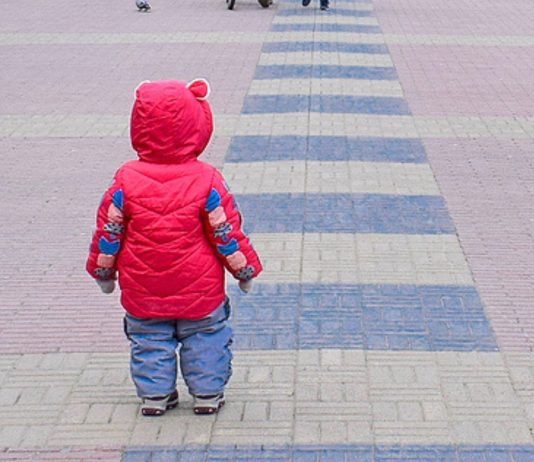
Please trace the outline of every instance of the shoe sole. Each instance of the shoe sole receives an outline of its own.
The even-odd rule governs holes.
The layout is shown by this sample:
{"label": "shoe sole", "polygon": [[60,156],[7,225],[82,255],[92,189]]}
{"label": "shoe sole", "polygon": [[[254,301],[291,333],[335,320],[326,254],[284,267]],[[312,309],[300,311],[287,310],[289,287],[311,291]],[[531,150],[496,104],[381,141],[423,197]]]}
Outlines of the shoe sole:
{"label": "shoe sole", "polygon": [[179,398],[178,396],[173,400],[168,402],[166,406],[165,410],[158,408],[147,407],[145,408],[141,407],[141,412],[143,416],[159,416],[164,415],[166,411],[173,409],[177,407],[179,403]]}
{"label": "shoe sole", "polygon": [[224,406],[225,402],[225,400],[221,400],[218,405],[217,407],[213,407],[199,406],[193,408],[194,413],[198,415],[211,415],[216,413]]}
{"label": "shoe sole", "polygon": [[166,411],[176,408],[178,406],[178,402],[175,403],[167,405],[165,410],[153,408],[143,408],[142,411],[142,415],[145,416],[159,416],[164,415]]}

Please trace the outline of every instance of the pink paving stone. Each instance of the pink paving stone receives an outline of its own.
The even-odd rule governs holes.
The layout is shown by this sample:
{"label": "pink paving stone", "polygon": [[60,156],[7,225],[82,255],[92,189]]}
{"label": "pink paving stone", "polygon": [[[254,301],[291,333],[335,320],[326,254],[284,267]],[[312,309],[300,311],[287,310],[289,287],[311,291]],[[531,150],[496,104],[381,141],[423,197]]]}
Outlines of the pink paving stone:
{"label": "pink paving stone", "polygon": [[500,348],[506,351],[534,351],[534,200],[534,140],[506,141],[476,139],[472,140],[427,139],[425,143],[429,160],[458,231],[460,241],[473,274],[476,285],[497,338]]}
{"label": "pink paving stone", "polygon": [[256,0],[237,0],[235,11],[227,10],[225,0],[181,0],[177,2],[173,0],[152,0],[152,12],[148,14],[138,13],[134,0],[111,1],[107,0],[93,0],[89,2],[76,2],[75,8],[70,0],[55,0],[52,8],[46,5],[40,0],[25,0],[22,6],[20,1],[4,2],[2,10],[2,32],[33,33],[38,32],[61,33],[86,33],[90,32],[117,33],[147,33],[152,34],[188,32],[252,32],[264,32],[269,30],[273,16],[276,12],[276,7],[262,9]]}
{"label": "pink paving stone", "polygon": [[380,25],[384,33],[393,34],[426,34],[459,35],[532,35],[534,19],[534,3],[530,0],[447,0],[438,1],[420,0],[374,0],[375,13],[379,20]]}
{"label": "pink paving stone", "polygon": [[466,116],[470,115],[489,116],[534,116],[534,48],[508,47],[399,45],[390,45],[389,49],[397,71],[406,98],[414,115],[447,115]]}
{"label": "pink paving stone", "polygon": [[261,44],[234,44],[230,47],[226,44],[151,44],[147,45],[96,45],[0,46],[0,61],[10,72],[0,73],[0,86],[2,90],[0,101],[0,114],[63,114],[67,113],[88,114],[123,114],[127,118],[133,102],[134,89],[143,80],[177,79],[188,81],[198,77],[204,77],[211,83],[212,91],[209,99],[215,114],[238,114],[254,73],[261,49]]}

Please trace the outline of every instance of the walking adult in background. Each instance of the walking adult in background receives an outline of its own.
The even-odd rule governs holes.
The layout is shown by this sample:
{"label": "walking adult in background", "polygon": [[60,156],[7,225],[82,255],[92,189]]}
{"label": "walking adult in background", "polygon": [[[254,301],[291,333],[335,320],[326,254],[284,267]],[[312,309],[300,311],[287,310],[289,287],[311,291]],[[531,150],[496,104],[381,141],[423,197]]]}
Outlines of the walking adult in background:
{"label": "walking adult in background", "polygon": [[[323,11],[327,11],[329,8],[329,0],[320,0],[320,9]],[[311,0],[302,0],[302,5],[306,7],[307,6],[311,3]]]}

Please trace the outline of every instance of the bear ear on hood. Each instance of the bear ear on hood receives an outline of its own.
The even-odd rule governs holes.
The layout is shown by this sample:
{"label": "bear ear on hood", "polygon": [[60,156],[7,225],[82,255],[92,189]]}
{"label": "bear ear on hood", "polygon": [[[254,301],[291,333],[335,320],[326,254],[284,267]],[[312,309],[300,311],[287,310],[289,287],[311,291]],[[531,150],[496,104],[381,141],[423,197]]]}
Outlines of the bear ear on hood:
{"label": "bear ear on hood", "polygon": [[146,83],[150,83],[152,81],[148,80],[143,80],[137,85],[134,91],[134,97],[137,98],[137,93],[139,89],[142,85]]}
{"label": "bear ear on hood", "polygon": [[188,83],[186,86],[192,93],[196,99],[202,101],[207,99],[210,93],[210,86],[206,79],[199,78],[201,79],[196,79]]}

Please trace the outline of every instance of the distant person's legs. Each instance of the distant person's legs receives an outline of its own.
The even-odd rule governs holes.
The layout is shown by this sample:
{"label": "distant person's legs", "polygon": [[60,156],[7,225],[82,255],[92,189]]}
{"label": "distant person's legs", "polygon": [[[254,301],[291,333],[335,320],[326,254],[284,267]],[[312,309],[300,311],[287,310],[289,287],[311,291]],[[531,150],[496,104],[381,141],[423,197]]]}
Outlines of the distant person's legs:
{"label": "distant person's legs", "polygon": [[151,9],[151,7],[147,0],[136,0],[136,5],[139,11],[142,12],[149,12]]}

